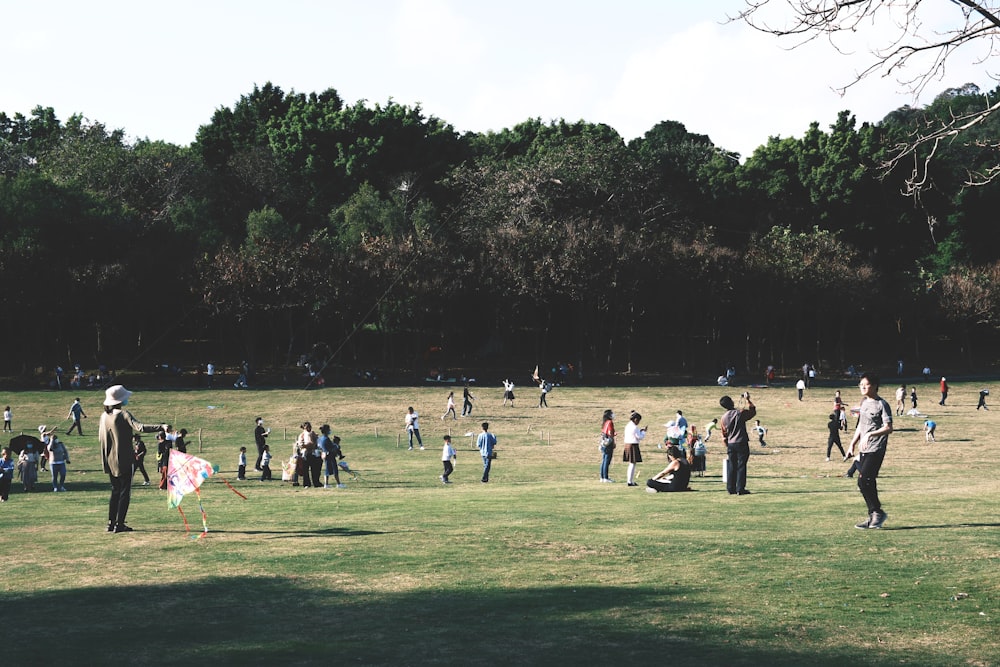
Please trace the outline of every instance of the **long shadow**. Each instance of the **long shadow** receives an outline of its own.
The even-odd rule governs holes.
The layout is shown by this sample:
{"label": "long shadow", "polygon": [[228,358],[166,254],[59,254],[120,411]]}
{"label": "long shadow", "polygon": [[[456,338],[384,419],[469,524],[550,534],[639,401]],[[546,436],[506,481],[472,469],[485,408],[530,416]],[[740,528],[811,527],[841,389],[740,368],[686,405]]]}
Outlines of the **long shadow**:
{"label": "long shadow", "polygon": [[978,527],[993,528],[1000,527],[1000,523],[954,523],[956,524],[938,525],[897,526],[885,526],[880,530],[899,531],[934,529],[947,529],[970,528],[980,528]]}
{"label": "long shadow", "polygon": [[[926,646],[874,649],[851,642],[820,641],[822,650],[794,641],[776,642],[774,637],[788,637],[786,626],[764,621],[735,628],[725,623],[696,623],[685,618],[727,618],[732,610],[704,604],[697,590],[678,583],[662,590],[648,587],[566,585],[506,589],[487,582],[474,587],[395,592],[348,592],[305,571],[300,577],[211,577],[199,581],[123,587],[110,584],[6,597],[3,616],[21,630],[22,640],[5,642],[4,665],[91,665],[114,664],[175,665],[327,665],[342,662],[367,665],[618,665],[643,664],[748,666],[753,665],[831,667],[849,664],[956,664],[955,657]],[[57,628],[59,634],[42,640],[25,629]],[[111,580],[123,564],[107,563],[104,577]]]}

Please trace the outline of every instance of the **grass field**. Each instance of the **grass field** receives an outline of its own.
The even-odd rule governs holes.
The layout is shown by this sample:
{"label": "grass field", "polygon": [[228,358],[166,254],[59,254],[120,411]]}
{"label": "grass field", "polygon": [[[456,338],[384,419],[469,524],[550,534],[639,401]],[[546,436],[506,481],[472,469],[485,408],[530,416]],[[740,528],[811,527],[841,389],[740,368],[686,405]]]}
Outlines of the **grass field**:
{"label": "grass field", "polygon": [[[51,493],[42,472],[38,492],[25,494],[16,480],[10,501],[0,507],[4,572],[0,582],[0,615],[7,630],[0,658],[4,665],[209,664],[451,664],[1000,665],[997,600],[1000,596],[1000,466],[996,452],[1000,411],[976,411],[979,384],[956,383],[943,409],[932,384],[920,384],[921,406],[939,422],[937,445],[925,445],[921,418],[898,417],[879,485],[888,520],[883,531],[856,530],[866,511],[854,480],[842,478],[847,464],[825,461],[826,423],[836,387],[853,406],[859,396],[853,382],[810,389],[801,403],[792,388],[751,389],[768,434],[768,448],[752,447],[747,497],[728,496],[721,479],[723,452],[718,434],[709,443],[707,477],[693,479],[694,493],[653,495],[625,485],[623,463],[611,467],[615,484],[598,484],[597,432],[604,408],[615,409],[620,432],[631,409],[641,411],[650,430],[638,479],[642,483],[666,463],[655,444],[678,408],[699,428],[718,415],[719,387],[555,388],[546,409],[536,409],[537,389],[519,388],[516,408],[501,408],[501,386],[478,387],[474,418],[442,422],[448,387],[326,389],[313,391],[137,391],[129,406],[139,420],[187,427],[191,451],[222,467],[202,490],[210,532],[201,540],[188,539],[180,516],[155,487],[135,487],[129,518],[134,534],[105,533],[109,484],[101,470],[95,433],[102,394],[83,393],[85,437],[70,436],[69,493]],[[332,425],[361,481],[346,480],[347,489],[316,489],[234,480],[239,446],[253,447],[253,418],[261,414],[268,423],[277,479],[302,420]],[[60,422],[73,398],[68,392],[7,393],[17,433]],[[485,419],[499,437],[499,454],[489,484],[480,484],[481,461],[467,436]],[[407,451],[401,425],[407,405],[419,411],[426,451]],[[450,430],[459,455],[452,486],[439,482],[441,436]],[[182,504],[194,528],[200,524],[196,497]],[[219,479],[223,476],[248,497],[244,502]]]}

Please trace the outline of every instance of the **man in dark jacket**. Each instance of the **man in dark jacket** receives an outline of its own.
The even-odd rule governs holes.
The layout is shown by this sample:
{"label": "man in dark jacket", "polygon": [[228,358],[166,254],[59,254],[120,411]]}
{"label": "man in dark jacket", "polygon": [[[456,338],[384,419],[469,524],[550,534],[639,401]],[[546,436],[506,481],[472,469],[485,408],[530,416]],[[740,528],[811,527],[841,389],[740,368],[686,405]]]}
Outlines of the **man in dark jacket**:
{"label": "man in dark jacket", "polygon": [[749,456],[749,437],[747,429],[747,422],[755,417],[756,409],[751,401],[748,393],[744,393],[743,397],[746,401],[747,407],[741,410],[736,408],[730,396],[723,396],[720,400],[720,404],[726,411],[720,421],[723,435],[727,445],[727,492],[732,495],[747,495],[751,493],[745,488],[746,480],[747,464]]}

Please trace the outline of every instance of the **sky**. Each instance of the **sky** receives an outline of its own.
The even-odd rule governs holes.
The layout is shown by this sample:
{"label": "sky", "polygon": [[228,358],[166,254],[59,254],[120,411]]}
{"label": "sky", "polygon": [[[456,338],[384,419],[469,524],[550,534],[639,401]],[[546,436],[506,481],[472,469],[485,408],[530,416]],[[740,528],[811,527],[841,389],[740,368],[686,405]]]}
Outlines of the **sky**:
{"label": "sky", "polygon": [[[996,86],[979,54],[959,52],[950,60],[946,75],[917,98],[894,78],[874,77],[840,95],[833,89],[851,82],[855,72],[869,62],[867,41],[849,45],[854,54],[842,54],[823,41],[800,47],[725,19],[745,6],[742,0],[558,0],[510,0],[496,4],[456,0],[175,0],[171,2],[124,0],[51,0],[45,3],[3,0],[4,38],[1,42],[0,112],[29,114],[35,106],[52,107],[61,121],[76,113],[132,137],[189,145],[218,108],[231,107],[255,86],[270,82],[289,92],[307,93],[335,89],[347,104],[394,102],[414,106],[464,132],[499,131],[531,118],[606,123],[627,141],[640,136],[661,121],[679,121],[692,133],[707,134],[716,145],[746,157],[772,136],[801,137],[813,121],[828,129],[841,110],[850,110],[860,122],[877,122],[899,106],[928,104],[941,91],[971,82],[988,91]],[[936,0],[934,21],[956,18],[956,4]]]}

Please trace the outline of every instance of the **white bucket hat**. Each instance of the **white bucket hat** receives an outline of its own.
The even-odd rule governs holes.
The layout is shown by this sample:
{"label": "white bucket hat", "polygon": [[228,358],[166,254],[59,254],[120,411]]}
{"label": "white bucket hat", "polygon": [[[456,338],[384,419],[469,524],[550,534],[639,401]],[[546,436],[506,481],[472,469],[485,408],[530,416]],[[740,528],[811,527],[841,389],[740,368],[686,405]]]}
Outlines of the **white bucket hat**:
{"label": "white bucket hat", "polygon": [[106,406],[111,406],[123,403],[125,401],[133,394],[121,385],[115,385],[106,389],[106,397],[103,403]]}

